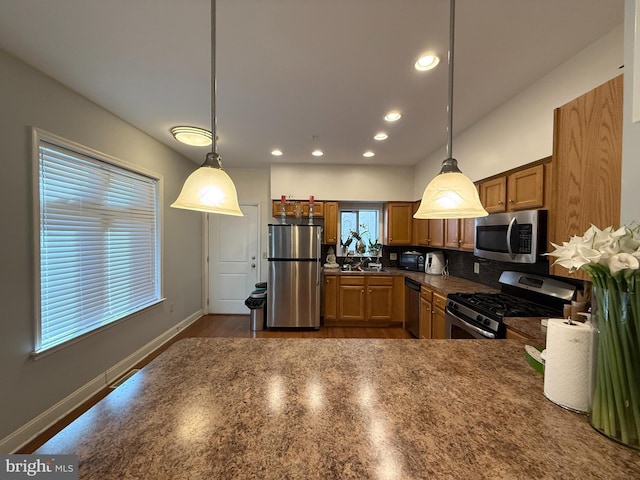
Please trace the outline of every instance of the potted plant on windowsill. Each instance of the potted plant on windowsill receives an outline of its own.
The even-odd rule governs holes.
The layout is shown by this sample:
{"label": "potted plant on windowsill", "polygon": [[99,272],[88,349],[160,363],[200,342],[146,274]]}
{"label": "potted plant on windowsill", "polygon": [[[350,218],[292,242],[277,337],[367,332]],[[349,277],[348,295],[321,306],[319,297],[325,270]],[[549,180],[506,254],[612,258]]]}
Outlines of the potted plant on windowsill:
{"label": "potted plant on windowsill", "polygon": [[368,251],[370,256],[372,257],[376,257],[380,256],[380,254],[382,246],[377,239],[373,243],[369,238],[368,247]]}

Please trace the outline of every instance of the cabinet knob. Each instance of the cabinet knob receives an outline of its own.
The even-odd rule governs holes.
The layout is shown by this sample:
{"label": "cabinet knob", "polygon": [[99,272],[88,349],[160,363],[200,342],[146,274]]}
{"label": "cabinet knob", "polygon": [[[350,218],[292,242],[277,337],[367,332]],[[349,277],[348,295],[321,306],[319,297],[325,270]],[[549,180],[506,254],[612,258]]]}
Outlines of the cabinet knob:
{"label": "cabinet knob", "polygon": [[509,199],[509,203],[514,203],[514,200],[513,199]]}
{"label": "cabinet knob", "polygon": [[372,291],[373,290],[369,289],[369,293],[372,293]]}
{"label": "cabinet knob", "polygon": [[361,290],[361,294],[364,294],[364,290]]}
{"label": "cabinet knob", "polygon": [[503,205],[504,203],[501,199],[498,203],[499,205]]}
{"label": "cabinet knob", "polygon": [[458,244],[462,244],[462,240],[460,238],[458,241]]}

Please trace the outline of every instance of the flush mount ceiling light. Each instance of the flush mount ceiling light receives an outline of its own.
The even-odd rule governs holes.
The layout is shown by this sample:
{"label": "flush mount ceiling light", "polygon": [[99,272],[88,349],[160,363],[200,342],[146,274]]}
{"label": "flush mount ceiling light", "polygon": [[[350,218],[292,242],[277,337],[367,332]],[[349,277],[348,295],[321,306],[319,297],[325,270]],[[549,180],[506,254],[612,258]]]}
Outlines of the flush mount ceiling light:
{"label": "flush mount ceiling light", "polygon": [[182,143],[193,146],[209,146],[212,142],[212,136],[210,131],[198,127],[184,126],[177,126],[170,129],[170,131],[174,138]]}
{"label": "flush mount ceiling light", "polygon": [[385,115],[384,120],[388,121],[389,122],[394,122],[398,120],[402,117],[401,113],[397,111],[391,111]]}
{"label": "flush mount ceiling light", "polygon": [[363,153],[363,157],[369,158],[375,156],[375,153],[372,151],[367,151]]}
{"label": "flush mount ceiling light", "polygon": [[434,68],[438,65],[440,60],[437,56],[431,54],[427,54],[422,56],[415,62],[414,66],[416,70],[421,71],[426,71],[430,70]]}
{"label": "flush mount ceiling light", "polygon": [[279,149],[275,149],[271,151],[271,154],[274,156],[282,156],[283,154],[283,152]]}
{"label": "flush mount ceiling light", "polygon": [[216,98],[216,0],[212,0],[211,5],[211,113],[212,151],[207,154],[204,163],[187,178],[177,199],[170,207],[176,208],[236,216],[243,216],[238,203],[237,193],[234,183],[222,167],[221,159],[217,151]]}
{"label": "flush mount ceiling light", "polygon": [[323,151],[317,149],[313,151],[312,150],[312,155],[316,157],[324,156],[323,155]]}
{"label": "flush mount ceiling light", "polygon": [[413,218],[425,219],[470,218],[487,216],[488,212],[482,207],[476,187],[469,178],[462,174],[457,165],[457,161],[452,156],[453,122],[453,84],[455,13],[455,0],[450,0],[449,64],[448,106],[447,153],[447,158],[443,161],[440,173],[428,184],[425,190],[419,207]]}
{"label": "flush mount ceiling light", "polygon": [[373,138],[378,141],[386,140],[388,138],[388,134],[384,132],[378,132]]}

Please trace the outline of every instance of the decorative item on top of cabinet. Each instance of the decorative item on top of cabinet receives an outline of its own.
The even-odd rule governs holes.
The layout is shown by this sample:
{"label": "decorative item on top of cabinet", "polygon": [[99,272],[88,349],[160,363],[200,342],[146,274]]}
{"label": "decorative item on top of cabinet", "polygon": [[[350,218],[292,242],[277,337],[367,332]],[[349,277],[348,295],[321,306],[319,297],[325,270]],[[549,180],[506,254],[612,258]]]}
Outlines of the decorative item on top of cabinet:
{"label": "decorative item on top of cabinet", "polygon": [[385,225],[385,245],[412,245],[413,221],[413,202],[387,202],[384,207]]}
{"label": "decorative item on top of cabinet", "polygon": [[338,238],[338,202],[324,202],[324,243],[329,244],[337,244]]}
{"label": "decorative item on top of cabinet", "polygon": [[[285,204],[285,213],[286,217],[296,217],[296,207],[300,208],[300,217],[309,217],[309,201],[287,200]],[[320,201],[315,201],[313,205],[313,218],[324,217],[324,202]],[[272,200],[272,216],[276,218],[281,218],[281,200]]]}
{"label": "decorative item on top of cabinet", "polygon": [[419,330],[421,339],[428,339],[432,338],[432,290],[422,284],[421,288],[420,299],[420,325]]}
{"label": "decorative item on top of cabinet", "polygon": [[545,186],[548,182],[551,168],[551,157],[543,159],[508,171],[502,174],[482,180],[478,184],[480,197],[484,207],[490,213],[494,213],[532,209],[545,208],[549,202],[550,194]]}
{"label": "decorative item on top of cabinet", "polygon": [[[592,224],[602,228],[620,223],[622,143],[623,77],[620,75],[555,110],[554,115],[553,170],[552,206],[549,210],[549,241],[559,244],[574,235],[581,235]],[[581,269],[570,275],[566,269],[556,265],[550,267],[550,274],[585,279],[590,279]]]}
{"label": "decorative item on top of cabinet", "polygon": [[439,293],[433,292],[432,305],[432,338],[437,339],[446,339],[446,334],[445,313],[444,311],[446,303],[446,298]]}

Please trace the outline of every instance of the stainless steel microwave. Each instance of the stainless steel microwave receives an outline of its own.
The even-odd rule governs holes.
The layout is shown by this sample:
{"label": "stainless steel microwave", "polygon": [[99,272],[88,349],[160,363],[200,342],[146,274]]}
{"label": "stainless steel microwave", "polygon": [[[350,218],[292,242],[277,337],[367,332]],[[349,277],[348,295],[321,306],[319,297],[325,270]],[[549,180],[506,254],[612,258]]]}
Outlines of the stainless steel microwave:
{"label": "stainless steel microwave", "polygon": [[546,240],[547,210],[529,210],[525,211],[492,214],[475,220],[475,239],[474,254],[479,257],[506,262],[517,263],[535,263],[541,254],[545,252]]}

